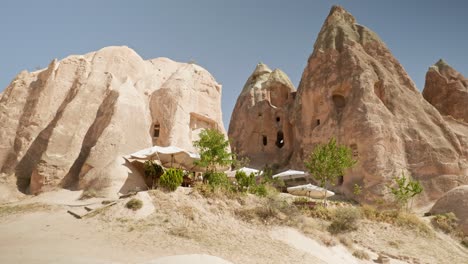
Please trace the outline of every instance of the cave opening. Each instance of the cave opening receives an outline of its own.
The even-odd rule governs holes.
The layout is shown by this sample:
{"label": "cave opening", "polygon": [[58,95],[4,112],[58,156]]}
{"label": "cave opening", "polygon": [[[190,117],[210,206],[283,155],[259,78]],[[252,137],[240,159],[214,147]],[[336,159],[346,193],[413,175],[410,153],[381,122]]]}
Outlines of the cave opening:
{"label": "cave opening", "polygon": [[267,136],[265,135],[263,135],[262,138],[263,145],[266,146],[267,144]]}
{"label": "cave opening", "polygon": [[276,145],[278,148],[282,148],[284,145],[285,144],[284,139],[284,133],[282,131],[278,131],[277,136]]}

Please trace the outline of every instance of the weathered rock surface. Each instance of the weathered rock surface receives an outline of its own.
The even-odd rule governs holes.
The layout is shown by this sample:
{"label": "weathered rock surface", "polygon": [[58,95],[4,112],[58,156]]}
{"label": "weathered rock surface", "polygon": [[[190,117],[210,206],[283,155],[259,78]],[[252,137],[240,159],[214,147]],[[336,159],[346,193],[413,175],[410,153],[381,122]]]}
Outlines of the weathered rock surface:
{"label": "weathered rock surface", "polygon": [[295,96],[295,88],[285,73],[278,69],[272,71],[264,64],[260,63],[249,78],[246,83],[236,103],[231,119],[229,129],[229,137],[231,140],[231,148],[241,157],[248,157],[251,162],[250,166],[261,167],[267,164],[278,163],[289,160],[292,153],[292,149],[293,131],[290,122],[289,111]]}
{"label": "weathered rock surface", "polygon": [[426,80],[424,89],[422,94],[426,100],[439,110],[442,115],[449,115],[458,120],[463,122],[468,123],[468,80],[462,75],[441,59],[437,63],[430,67],[426,75]]}
{"label": "weathered rock surface", "polygon": [[464,185],[453,189],[440,198],[434,205],[430,211],[433,214],[442,214],[451,212],[455,214],[459,220],[460,227],[465,234],[468,235],[468,185]]}
{"label": "weathered rock surface", "polygon": [[193,151],[192,141],[202,128],[213,127],[224,132],[220,108],[221,87],[206,70],[194,64],[178,63],[166,58],[159,58],[145,61],[137,53],[126,47],[109,47],[81,56],[70,56],[60,61],[54,60],[46,69],[30,73],[25,71],[21,72],[5,90],[0,102],[0,170],[10,178],[14,174],[18,188],[24,192],[35,193],[59,186],[74,188],[105,188],[112,185],[113,176],[108,173],[113,165],[120,166],[122,162],[119,157],[156,144],[164,146],[173,145]]}
{"label": "weathered rock surface", "polygon": [[[309,58],[294,100],[281,106],[285,109],[290,109],[288,120],[281,120],[293,128],[292,138],[286,139],[280,153],[279,160],[272,159],[266,161],[271,165],[274,161],[281,167],[304,169],[304,161],[317,144],[326,143],[331,137],[335,137],[339,143],[349,146],[358,162],[356,166],[346,172],[342,185],[336,187],[350,197],[355,183],[364,187],[363,195],[357,198],[365,202],[374,202],[379,198],[388,199],[386,185],[395,177],[404,173],[420,181],[425,189],[420,202],[438,199],[446,192],[466,182],[468,173],[468,126],[453,120],[448,121],[430,104],[425,100],[403,68],[376,34],[367,28],[356,23],[355,18],[341,7],[334,6],[330,12],[317,38],[312,55]],[[245,125],[249,131],[279,131],[275,124],[275,115],[266,115],[260,123],[258,115],[266,112],[248,113],[247,107],[242,107],[243,101],[252,104],[246,97],[245,88],[239,99],[233,114],[233,121],[241,117]],[[231,124],[229,134],[239,141],[248,141],[233,143],[233,151],[240,154],[259,152],[262,148],[258,133],[245,133],[241,138],[232,130],[240,128]],[[256,105],[269,104],[268,100],[254,102]],[[292,155],[288,152],[282,150],[292,150]]]}

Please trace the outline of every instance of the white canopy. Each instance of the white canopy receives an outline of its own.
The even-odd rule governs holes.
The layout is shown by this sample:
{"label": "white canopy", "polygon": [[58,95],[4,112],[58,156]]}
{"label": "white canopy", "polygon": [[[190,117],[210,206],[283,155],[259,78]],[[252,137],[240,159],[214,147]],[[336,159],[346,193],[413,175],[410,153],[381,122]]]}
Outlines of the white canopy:
{"label": "white canopy", "polygon": [[306,176],[307,174],[307,173],[303,171],[293,170],[290,169],[290,170],[285,171],[272,176],[274,178],[279,178],[283,180],[294,179],[298,178],[302,178]]}
{"label": "white canopy", "polygon": [[199,160],[200,158],[199,154],[188,151],[175,146],[162,147],[160,146],[154,146],[149,148],[138,151],[125,158],[140,160],[159,160],[163,166],[168,167],[182,167],[188,170],[197,171],[202,171],[201,169],[196,167],[194,163],[195,160]]}
{"label": "white canopy", "polygon": [[287,188],[288,193],[299,196],[306,196],[319,199],[320,198],[324,198],[324,196],[329,197],[335,195],[335,193],[320,187],[310,184],[305,184],[307,185],[303,185],[291,187]]}

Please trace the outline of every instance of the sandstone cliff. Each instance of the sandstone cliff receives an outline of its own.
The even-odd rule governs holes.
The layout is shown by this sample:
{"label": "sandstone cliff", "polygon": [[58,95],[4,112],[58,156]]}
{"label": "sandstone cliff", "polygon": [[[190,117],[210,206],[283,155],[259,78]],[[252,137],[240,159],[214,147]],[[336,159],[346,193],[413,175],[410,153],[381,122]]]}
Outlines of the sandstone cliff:
{"label": "sandstone cliff", "polygon": [[[5,178],[16,180],[17,187],[24,192],[35,193],[56,187],[81,188],[93,187],[99,189],[115,185],[116,175],[109,175],[111,171],[125,162],[119,157],[153,145],[174,145],[193,151],[192,141],[203,128],[212,127],[224,131],[220,108],[221,87],[205,69],[193,64],[180,63],[164,58],[145,61],[137,53],[126,47],[108,47],[82,56],[71,56],[59,61],[55,60],[45,69],[34,72],[21,72],[5,90],[0,101],[0,168]],[[128,175],[121,175],[119,181],[124,183]]]}
{"label": "sandstone cliff", "polygon": [[430,67],[426,75],[426,81],[423,93],[424,98],[436,108],[437,108],[442,115],[449,115],[458,120],[463,122],[468,123],[468,79],[454,69],[443,60],[439,60],[437,63]]}
{"label": "sandstone cliff", "polygon": [[[328,142],[330,137],[335,137],[339,143],[349,146],[358,162],[356,166],[345,173],[343,184],[336,187],[350,197],[355,183],[364,187],[363,195],[356,198],[363,201],[372,202],[388,198],[386,187],[392,178],[403,173],[421,181],[426,190],[421,197],[421,202],[437,199],[451,189],[467,181],[468,171],[468,126],[445,118],[430,104],[425,100],[403,68],[383,42],[376,34],[364,26],[357,24],[355,18],[341,7],[334,6],[331,10],[317,38],[313,52],[309,58],[294,100],[281,107],[289,109],[288,120],[281,121],[293,128],[293,134],[284,143],[283,149],[292,150],[292,154],[278,150],[280,160],[265,160],[270,163],[276,162],[281,167],[304,168],[304,161],[317,144]],[[269,111],[251,112],[249,118],[245,115],[251,108],[243,106],[240,102],[254,102],[246,99],[245,87],[234,110],[232,122],[243,115],[244,124],[251,124],[256,128],[249,128],[241,138],[232,130],[239,127],[231,124],[229,134],[236,137],[237,142],[233,150],[238,153],[255,153],[264,148],[258,144],[261,133],[249,133],[256,130],[277,131],[274,115],[261,118],[257,116]],[[267,99],[264,104],[269,104]]]}
{"label": "sandstone cliff", "polygon": [[289,113],[295,94],[295,88],[285,73],[278,69],[272,71],[264,64],[260,63],[246,82],[241,94],[237,100],[231,119],[229,129],[229,137],[231,140],[231,146],[234,152],[241,157],[245,157],[249,158],[251,162],[250,166],[256,167],[260,168],[267,164],[282,164],[289,159],[292,153],[293,130],[289,121],[290,119]]}

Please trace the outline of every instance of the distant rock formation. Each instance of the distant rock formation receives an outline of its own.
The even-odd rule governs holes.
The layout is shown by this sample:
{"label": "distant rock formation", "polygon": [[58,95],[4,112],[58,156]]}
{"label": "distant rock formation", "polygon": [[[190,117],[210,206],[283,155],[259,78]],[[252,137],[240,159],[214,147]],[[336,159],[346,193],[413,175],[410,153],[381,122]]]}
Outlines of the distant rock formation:
{"label": "distant rock formation", "polygon": [[[122,184],[132,172],[116,168],[125,163],[122,156],[156,144],[161,146],[174,145],[193,151],[192,141],[198,139],[198,133],[205,128],[216,128],[224,133],[220,103],[221,87],[205,69],[194,64],[178,63],[166,58],[159,58],[145,61],[131,49],[126,47],[108,47],[82,56],[71,56],[59,61],[55,60],[45,69],[34,72],[21,72],[5,90],[0,102],[0,168],[4,178],[15,179],[19,190],[33,194],[56,187],[101,189],[116,185],[113,181],[120,180]],[[123,172],[120,179],[112,172]]]}
{"label": "distant rock formation", "polygon": [[285,161],[288,161],[292,154],[293,130],[290,120],[290,108],[294,102],[295,88],[285,73],[278,69],[271,71],[265,64],[259,63],[254,71],[247,81],[238,99],[231,117],[229,129],[229,137],[231,140],[231,148],[241,157],[246,157],[250,159],[252,165],[256,167],[261,167],[266,164],[281,164]]}
{"label": "distant rock formation", "polygon": [[426,81],[423,93],[424,98],[436,108],[437,108],[442,115],[450,115],[455,119],[463,122],[468,123],[468,80],[462,75],[441,59],[437,63],[430,67],[426,75]]}
{"label": "distant rock formation", "polygon": [[[354,198],[365,202],[374,203],[379,199],[389,199],[386,186],[394,177],[403,174],[410,175],[422,183],[425,191],[421,197],[420,202],[438,199],[446,192],[468,180],[468,126],[445,120],[436,109],[425,100],[403,68],[376,34],[364,26],[357,24],[354,17],[341,7],[333,6],[317,38],[312,55],[309,58],[294,100],[281,105],[282,109],[288,109],[288,120],[281,119],[283,125],[293,127],[292,142],[287,138],[283,147],[287,152],[275,148],[276,153],[281,153],[277,158],[257,161],[252,154],[253,163],[264,163],[272,165],[274,161],[282,168],[291,167],[297,169],[304,168],[304,161],[317,144],[325,143],[333,136],[340,143],[349,146],[358,162],[356,166],[346,172],[343,181],[338,183],[337,190],[353,198],[353,185],[358,184],[363,187],[363,195]],[[268,107],[257,107],[271,103],[267,96],[253,101],[254,96],[248,94],[244,88],[233,114],[232,123],[241,118],[247,130],[239,137],[239,126],[231,124],[229,135],[236,137],[234,141],[245,141],[233,144],[233,151],[239,154],[261,152],[263,147],[261,138],[264,130],[276,132],[279,128],[275,124],[276,113],[268,114]],[[258,108],[249,108],[245,106],[249,104]]]}
{"label": "distant rock formation", "polygon": [[464,185],[453,189],[448,192],[436,202],[430,211],[433,214],[442,214],[451,212],[455,214],[459,221],[460,226],[465,235],[468,235],[468,185]]}

